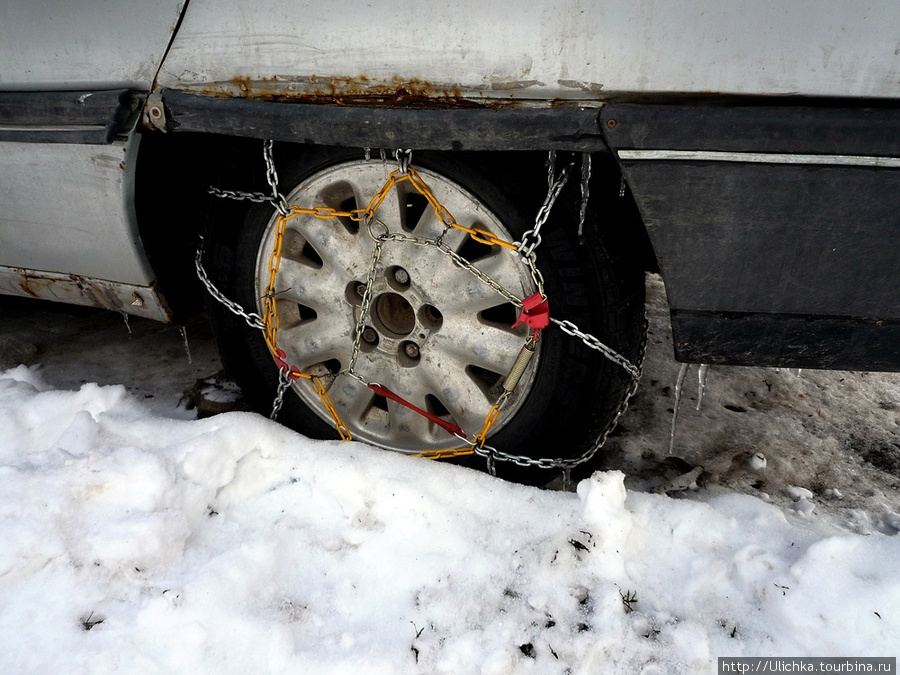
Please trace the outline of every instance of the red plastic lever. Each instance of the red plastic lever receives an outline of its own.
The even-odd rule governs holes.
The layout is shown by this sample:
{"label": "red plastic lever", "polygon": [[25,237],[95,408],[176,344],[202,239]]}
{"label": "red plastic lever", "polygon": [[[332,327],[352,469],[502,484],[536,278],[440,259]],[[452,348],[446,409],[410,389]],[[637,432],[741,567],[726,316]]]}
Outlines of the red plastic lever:
{"label": "red plastic lever", "polygon": [[537,331],[547,327],[550,323],[549,306],[549,301],[538,292],[522,301],[522,309],[516,322],[512,327],[514,328],[523,323]]}

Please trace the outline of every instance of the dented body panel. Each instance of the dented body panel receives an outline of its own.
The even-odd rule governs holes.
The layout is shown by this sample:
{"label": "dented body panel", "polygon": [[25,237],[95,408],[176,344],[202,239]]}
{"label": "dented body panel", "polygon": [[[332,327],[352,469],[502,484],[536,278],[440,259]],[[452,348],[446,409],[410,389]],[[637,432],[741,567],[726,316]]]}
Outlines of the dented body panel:
{"label": "dented body panel", "polygon": [[75,275],[138,286],[148,286],[155,277],[144,252],[138,234],[133,198],[135,165],[139,138],[133,135],[127,142],[118,141],[108,145],[0,142],[0,243],[0,266]]}
{"label": "dented body panel", "polygon": [[897,98],[900,81],[900,5],[892,0],[857,2],[850,0],[750,0],[737,6],[717,0],[662,2],[655,0],[568,0],[545,3],[469,0],[448,4],[408,3],[393,14],[380,3],[340,0],[327,3],[285,0],[225,4],[211,0],[192,0],[159,76],[159,86],[216,95],[349,104],[382,100],[402,106],[404,99],[521,101],[602,100],[609,97],[673,93],[871,98]]}

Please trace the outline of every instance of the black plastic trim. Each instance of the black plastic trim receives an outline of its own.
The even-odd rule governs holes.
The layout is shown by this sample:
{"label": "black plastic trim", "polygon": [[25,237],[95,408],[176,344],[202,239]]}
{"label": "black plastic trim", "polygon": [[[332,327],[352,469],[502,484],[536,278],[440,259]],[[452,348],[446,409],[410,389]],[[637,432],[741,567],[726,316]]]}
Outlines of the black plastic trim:
{"label": "black plastic trim", "polygon": [[46,92],[0,92],[0,141],[50,143],[97,144],[109,144],[120,134],[134,128],[143,99],[143,95],[127,90],[99,91]]}
{"label": "black plastic trim", "polygon": [[676,358],[683,362],[731,365],[900,372],[900,320],[885,320],[869,317],[834,317],[770,314],[703,312],[672,310],[671,314]]}
{"label": "black plastic trim", "polygon": [[796,106],[715,106],[611,104],[602,111],[602,125],[610,146],[615,149],[689,150],[881,156],[900,156],[900,109],[892,107],[874,108],[872,101],[856,107],[845,101],[838,107]]}
{"label": "black plastic trim", "polygon": [[569,106],[541,108],[518,107],[498,108],[406,109],[400,108],[344,107],[295,102],[282,102],[213,97],[167,89],[159,91],[165,104],[168,129],[175,132],[189,131],[343,147],[402,148],[437,150],[564,150],[584,152],[608,151],[598,124],[599,109]]}

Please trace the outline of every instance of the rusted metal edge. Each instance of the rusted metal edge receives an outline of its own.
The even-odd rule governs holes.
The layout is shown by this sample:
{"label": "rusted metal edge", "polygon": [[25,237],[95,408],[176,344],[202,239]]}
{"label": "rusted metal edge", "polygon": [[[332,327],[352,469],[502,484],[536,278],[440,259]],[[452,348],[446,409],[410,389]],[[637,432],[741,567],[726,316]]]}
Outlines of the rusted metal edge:
{"label": "rusted metal edge", "polygon": [[158,91],[165,106],[165,117],[168,131],[210,133],[304,143],[350,147],[403,148],[435,150],[564,150],[584,152],[610,152],[599,127],[598,108],[582,106],[430,109],[323,105],[307,103],[250,100],[241,98],[212,97],[169,89]]}
{"label": "rusted metal edge", "polygon": [[154,286],[140,286],[84,277],[75,275],[0,266],[0,294],[35,298],[86,306],[98,307],[164,322],[172,321],[172,313],[163,297]]}

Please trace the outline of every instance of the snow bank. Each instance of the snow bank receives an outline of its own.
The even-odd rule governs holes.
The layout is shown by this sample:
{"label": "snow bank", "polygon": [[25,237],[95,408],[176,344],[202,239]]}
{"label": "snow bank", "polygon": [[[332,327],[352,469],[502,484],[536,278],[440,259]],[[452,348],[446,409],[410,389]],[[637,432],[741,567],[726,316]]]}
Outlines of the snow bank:
{"label": "snow bank", "polygon": [[550,492],[504,483],[477,472],[373,450],[363,445],[311,441],[253,414],[233,413],[196,421],[169,419],[135,401],[121,386],[85,385],[75,392],[50,390],[32,370],[21,367],[0,375],[0,644],[4,673],[250,674],[255,673],[428,673],[500,675],[510,673],[713,673],[718,655],[898,656],[900,640],[900,537],[848,534],[828,518],[807,518],[746,495],[721,496],[700,502],[626,491],[621,472],[598,473],[579,484],[577,494]]}

